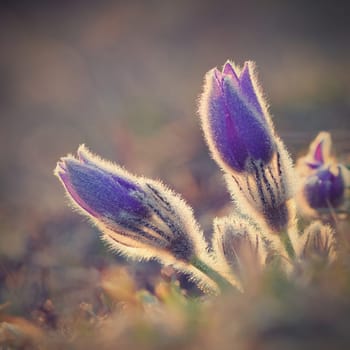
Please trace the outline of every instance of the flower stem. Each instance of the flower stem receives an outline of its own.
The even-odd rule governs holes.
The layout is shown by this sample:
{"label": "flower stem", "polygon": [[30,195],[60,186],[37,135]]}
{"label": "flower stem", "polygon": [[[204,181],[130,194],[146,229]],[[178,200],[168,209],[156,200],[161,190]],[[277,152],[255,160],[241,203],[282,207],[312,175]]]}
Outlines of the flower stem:
{"label": "flower stem", "polygon": [[190,262],[193,266],[206,275],[218,285],[221,291],[231,290],[235,290],[236,288],[224,277],[218,272],[212,268],[207,264],[197,257],[193,257]]}
{"label": "flower stem", "polygon": [[288,233],[288,230],[285,230],[281,233],[280,238],[282,243],[287,253],[289,258],[292,260],[294,260],[296,254]]}

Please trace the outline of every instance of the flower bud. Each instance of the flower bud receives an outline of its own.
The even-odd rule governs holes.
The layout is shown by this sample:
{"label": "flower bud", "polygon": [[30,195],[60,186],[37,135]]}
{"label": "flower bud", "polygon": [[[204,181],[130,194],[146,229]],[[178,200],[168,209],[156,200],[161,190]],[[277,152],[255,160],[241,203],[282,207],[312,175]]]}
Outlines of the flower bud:
{"label": "flower bud", "polygon": [[90,153],[84,146],[80,146],[77,159],[72,156],[63,157],[57,165],[55,173],[61,181],[74,206],[80,210],[83,214],[88,215],[103,233],[103,239],[113,248],[125,255],[145,259],[156,258],[175,265],[184,266],[195,256],[200,257],[206,255],[206,245],[201,232],[193,217],[191,208],[177,195],[158,182],[132,175],[117,165],[109,163]]}
{"label": "flower bud", "polygon": [[250,279],[257,276],[261,271],[265,264],[267,253],[262,237],[248,222],[242,219],[236,219],[227,217],[222,219],[215,219],[214,225],[213,248],[219,262],[231,270],[234,274],[243,284]]}
{"label": "flower bud", "polygon": [[299,257],[304,260],[313,260],[318,259],[332,261],[336,258],[336,242],[334,237],[334,233],[330,226],[323,225],[320,221],[315,221],[306,228],[302,236],[300,237],[298,246],[297,248]]}
{"label": "flower bud", "polygon": [[237,207],[246,215],[258,220],[261,225],[274,232],[281,232],[291,225],[294,220],[294,213],[293,206],[288,202],[294,194],[292,162],[281,140],[275,135],[273,126],[254,74],[254,66],[252,62],[246,62],[242,70],[236,69],[232,62],[227,62],[221,72],[215,68],[207,73],[205,86],[200,101],[200,116],[205,137],[213,157],[225,173],[226,182]]}
{"label": "flower bud", "polygon": [[224,170],[236,172],[251,171],[250,161],[260,161],[264,164],[268,164],[275,153],[275,147],[270,119],[267,113],[267,109],[256,84],[253,70],[254,66],[252,62],[246,62],[243,69],[239,72],[229,60],[221,72],[215,68],[207,73],[203,94],[200,99],[200,106],[199,110],[205,137],[213,157]]}
{"label": "flower bud", "polygon": [[320,168],[313,174],[306,178],[303,190],[306,200],[309,206],[314,209],[326,209],[331,207],[335,208],[342,204],[345,192],[345,182],[343,174],[343,166],[339,165],[336,166]]}

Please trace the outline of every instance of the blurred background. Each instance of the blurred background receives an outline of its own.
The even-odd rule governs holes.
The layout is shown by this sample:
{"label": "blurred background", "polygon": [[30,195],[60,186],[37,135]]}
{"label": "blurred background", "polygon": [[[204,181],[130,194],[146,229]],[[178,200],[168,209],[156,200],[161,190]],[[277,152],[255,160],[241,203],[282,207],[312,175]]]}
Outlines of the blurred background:
{"label": "blurred background", "polygon": [[[95,229],[69,208],[61,185],[53,175],[53,170],[59,157],[75,152],[79,144],[84,143],[95,153],[123,165],[133,173],[160,179],[182,194],[192,206],[206,233],[210,234],[212,217],[226,212],[229,201],[219,170],[211,159],[203,142],[197,114],[197,101],[206,71],[231,59],[241,65],[247,60],[257,61],[260,81],[270,104],[276,127],[294,158],[301,154],[320,130],[331,131],[337,154],[347,158],[350,151],[349,135],[350,123],[350,38],[349,2],[345,1],[207,1],[202,0],[172,1],[146,1],[0,1],[0,8],[0,155],[1,159],[0,186],[0,304],[9,298],[9,286],[27,289],[27,301],[19,294],[17,303],[12,301],[15,311],[31,310],[38,297],[61,293],[70,286],[75,292],[65,293],[66,298],[81,300],[82,296],[72,286],[80,286],[88,294],[88,286],[95,286],[99,270],[110,260],[116,259],[110,254],[106,257]],[[70,264],[70,273],[63,269],[64,264]]]}

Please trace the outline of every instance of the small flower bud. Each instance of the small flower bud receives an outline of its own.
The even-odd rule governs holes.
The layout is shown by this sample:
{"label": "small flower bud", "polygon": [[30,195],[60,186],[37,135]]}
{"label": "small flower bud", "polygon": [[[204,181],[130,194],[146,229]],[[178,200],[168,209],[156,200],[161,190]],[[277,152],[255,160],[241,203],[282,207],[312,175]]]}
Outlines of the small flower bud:
{"label": "small flower bud", "polygon": [[310,207],[314,209],[326,209],[331,207],[335,208],[342,204],[344,198],[345,188],[345,182],[343,174],[343,166],[339,165],[336,166],[320,168],[314,173],[306,178],[305,181],[303,191],[307,202]]}
{"label": "small flower bud", "polygon": [[331,155],[331,147],[332,145],[330,132],[320,132],[310,145],[308,153],[304,156],[298,159],[296,169],[299,179],[299,185],[297,196],[298,210],[303,216],[310,217],[318,217],[321,213],[325,214],[329,213],[329,209],[346,210],[347,206],[347,190],[350,178],[350,172],[345,166],[337,162],[337,159]]}
{"label": "small flower bud", "polygon": [[262,237],[248,222],[242,219],[224,218],[222,219],[215,219],[214,225],[213,248],[219,262],[224,266],[228,267],[242,283],[258,275],[261,271],[265,264],[267,253]]}
{"label": "small flower bud", "polygon": [[333,231],[330,226],[323,225],[320,221],[314,221],[310,226],[306,228],[302,236],[300,237],[299,242],[297,249],[299,257],[304,260],[311,260],[318,259],[332,261],[336,258],[336,245]]}

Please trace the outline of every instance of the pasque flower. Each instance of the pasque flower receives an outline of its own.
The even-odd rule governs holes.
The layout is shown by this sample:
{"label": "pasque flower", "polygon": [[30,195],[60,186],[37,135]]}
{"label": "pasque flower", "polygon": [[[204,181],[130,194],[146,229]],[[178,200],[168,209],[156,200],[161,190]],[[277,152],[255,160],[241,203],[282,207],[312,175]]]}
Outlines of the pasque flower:
{"label": "pasque flower", "polygon": [[331,155],[331,149],[332,143],[330,133],[324,131],[319,133],[310,145],[308,153],[304,156],[298,159],[296,169],[299,176],[298,207],[301,213],[306,216],[316,216],[320,215],[317,211],[333,208],[343,207],[346,203],[346,192],[349,182],[349,170],[343,165],[338,162],[336,157]]}
{"label": "pasque flower", "polygon": [[275,148],[270,121],[267,112],[265,104],[258,90],[253,72],[254,66],[252,62],[246,62],[240,74],[233,64],[228,61],[220,72],[216,67],[207,73],[204,92],[200,100],[200,113],[205,137],[215,160],[224,168],[228,168],[236,172],[251,171],[250,161],[260,161],[266,164],[270,162],[275,152]]}
{"label": "pasque flower", "polygon": [[142,259],[155,258],[174,264],[188,263],[194,257],[199,257],[206,254],[206,246],[200,230],[193,217],[192,211],[182,199],[159,182],[134,176],[117,165],[109,163],[90,153],[83,145],[78,148],[78,158],[69,155],[58,162],[55,172],[64,186],[71,201],[83,214],[88,215],[103,233],[103,238],[115,249],[128,256],[134,256]]}
{"label": "pasque flower", "polygon": [[61,181],[73,206],[83,214],[89,217],[102,233],[102,239],[114,250],[128,257],[140,259],[156,259],[167,265],[171,265],[187,274],[205,291],[211,293],[217,293],[220,289],[233,287],[221,274],[211,268],[212,260],[208,252],[203,234],[194,218],[192,210],[179,195],[173,192],[160,182],[141,177],[134,176],[119,166],[108,162],[91,153],[83,145],[78,148],[78,158],[69,155],[62,158],[57,164],[55,174]]}
{"label": "pasque flower", "polygon": [[213,157],[225,173],[226,182],[236,204],[245,214],[263,219],[264,223],[275,232],[279,232],[285,229],[293,220],[294,215],[290,206],[287,202],[294,193],[292,164],[288,154],[282,142],[275,134],[270,116],[256,79],[253,62],[246,62],[241,70],[228,61],[221,71],[215,68],[209,71],[206,75],[204,90],[201,96],[199,112],[205,137]]}
{"label": "pasque flower", "polygon": [[320,209],[332,207],[336,208],[343,202],[345,191],[345,180],[343,174],[346,169],[340,165],[335,166],[322,167],[314,173],[306,178],[303,189],[306,201],[311,208],[316,209]]}

